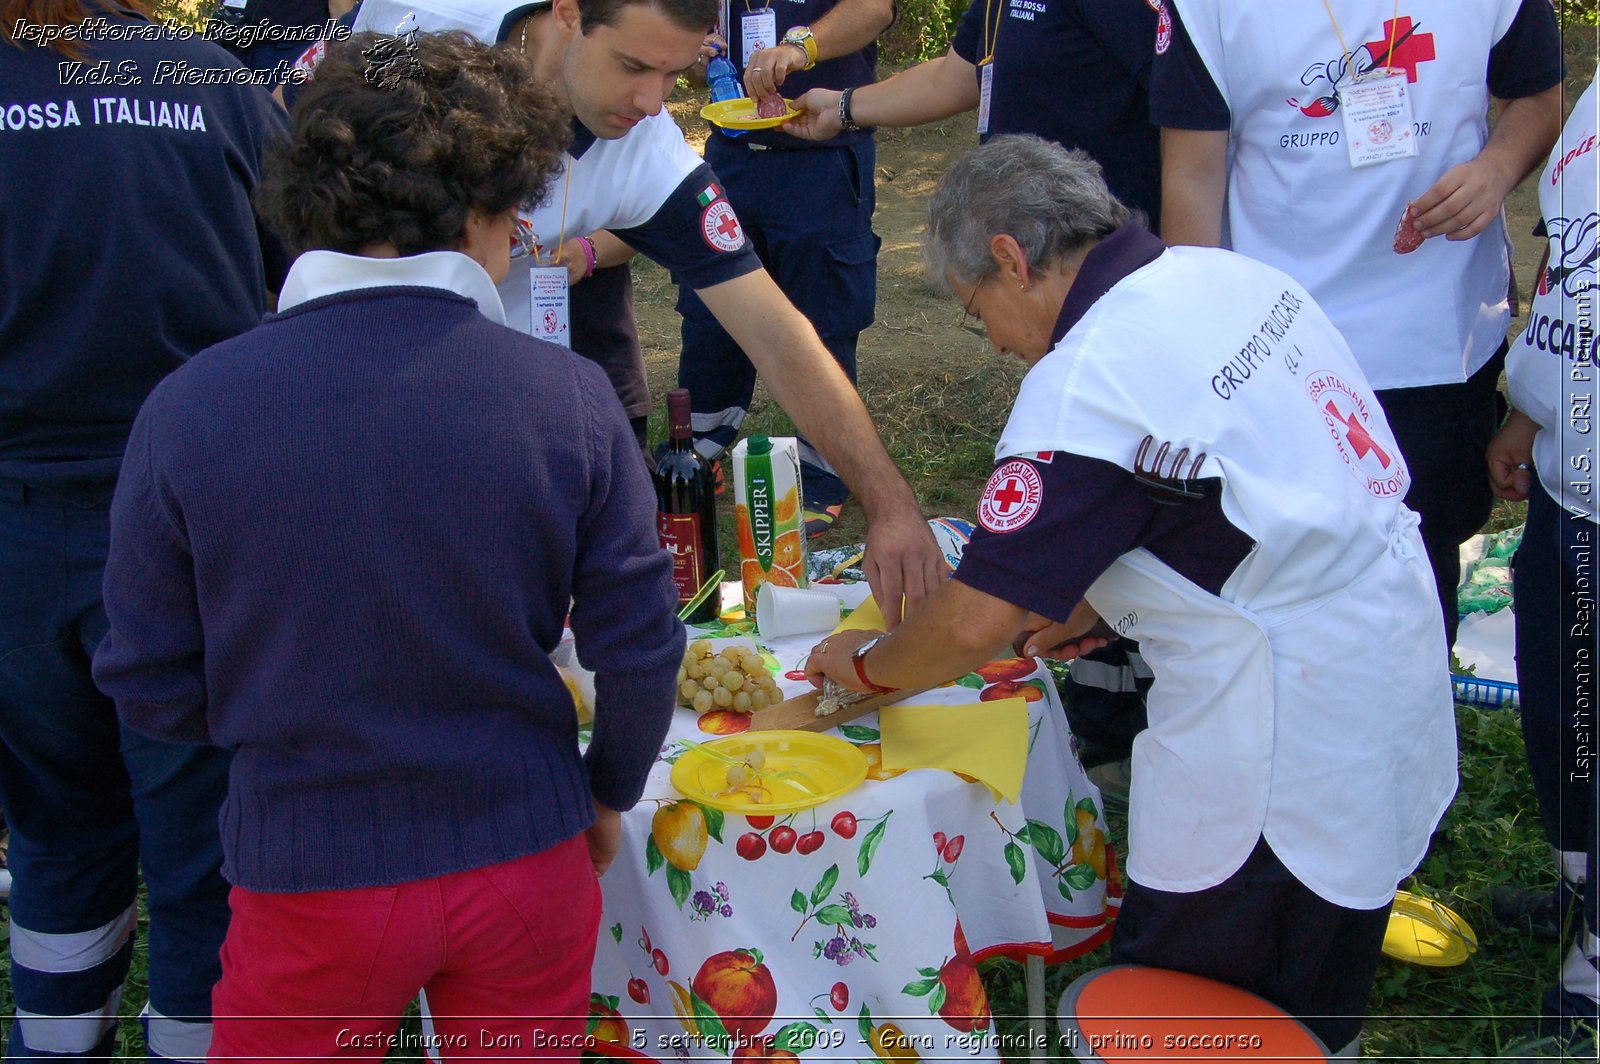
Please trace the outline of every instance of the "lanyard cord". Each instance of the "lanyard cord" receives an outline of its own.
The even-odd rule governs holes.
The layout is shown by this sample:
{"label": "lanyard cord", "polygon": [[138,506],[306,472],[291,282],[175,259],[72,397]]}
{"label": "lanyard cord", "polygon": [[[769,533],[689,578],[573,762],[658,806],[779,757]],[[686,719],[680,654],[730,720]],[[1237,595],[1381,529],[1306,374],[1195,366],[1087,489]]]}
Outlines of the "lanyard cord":
{"label": "lanyard cord", "polygon": [[562,209],[559,240],[552,265],[562,264],[562,255],[565,243],[565,224],[572,169],[577,160],[572,158],[567,167],[564,185]]}
{"label": "lanyard cord", "polygon": [[[1323,0],[1324,6],[1339,40],[1346,69],[1351,69],[1351,53],[1332,9],[1330,0]],[[1387,49],[1384,60],[1386,74],[1392,73],[1393,67],[1392,63],[1396,31],[1399,14],[1399,0],[1395,0],[1394,15],[1390,23],[1390,31]]]}
{"label": "lanyard cord", "polygon": [[[565,225],[568,197],[570,191],[571,171],[577,160],[572,158],[566,169],[560,229],[560,240],[557,246],[552,264],[557,265],[562,263],[562,253],[565,242]],[[521,29],[519,45],[519,51],[525,58],[527,54],[527,29],[532,20],[531,15],[524,18]]]}
{"label": "lanyard cord", "polygon": [[998,45],[998,32],[1000,21],[1004,14],[1004,8],[1007,0],[1000,0],[1001,6],[993,21],[991,30],[991,21],[989,16],[994,0],[985,0],[985,7],[983,27],[985,38],[984,42],[986,53],[979,61],[980,66],[992,62]]}

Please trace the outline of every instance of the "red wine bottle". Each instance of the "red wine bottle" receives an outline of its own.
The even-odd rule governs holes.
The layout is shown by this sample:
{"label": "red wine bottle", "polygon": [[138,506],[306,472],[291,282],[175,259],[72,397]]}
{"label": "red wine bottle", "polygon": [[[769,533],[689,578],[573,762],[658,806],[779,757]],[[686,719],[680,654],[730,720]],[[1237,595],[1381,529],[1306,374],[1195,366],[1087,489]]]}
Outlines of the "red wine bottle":
{"label": "red wine bottle", "polygon": [[[657,502],[657,524],[660,543],[673,557],[673,577],[680,607],[692,600],[706,581],[720,569],[714,483],[710,465],[694,452],[690,422],[690,392],[685,388],[675,388],[667,396],[669,439],[667,450],[658,456],[654,479]],[[687,624],[715,623],[721,612],[720,585],[686,619]]]}

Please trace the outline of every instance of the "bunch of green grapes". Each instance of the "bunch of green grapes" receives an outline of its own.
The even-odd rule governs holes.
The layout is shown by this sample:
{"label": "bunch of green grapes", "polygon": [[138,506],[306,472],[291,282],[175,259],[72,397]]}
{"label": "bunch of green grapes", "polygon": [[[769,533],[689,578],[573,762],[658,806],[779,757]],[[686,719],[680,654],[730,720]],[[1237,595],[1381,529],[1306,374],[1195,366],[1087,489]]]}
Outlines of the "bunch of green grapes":
{"label": "bunch of green grapes", "polygon": [[718,708],[744,713],[751,713],[782,701],[775,679],[766,669],[759,653],[745,646],[729,646],[714,655],[710,641],[698,640],[688,646],[678,676],[680,704],[701,713]]}

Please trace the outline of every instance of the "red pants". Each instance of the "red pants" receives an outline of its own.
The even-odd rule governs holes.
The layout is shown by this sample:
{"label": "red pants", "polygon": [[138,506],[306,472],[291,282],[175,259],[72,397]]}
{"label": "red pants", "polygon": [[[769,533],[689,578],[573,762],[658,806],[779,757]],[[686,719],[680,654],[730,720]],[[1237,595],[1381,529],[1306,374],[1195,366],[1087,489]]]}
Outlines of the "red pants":
{"label": "red pants", "polygon": [[380,1060],[393,1047],[422,1048],[394,1040],[398,1019],[420,989],[426,989],[439,1054],[445,1061],[476,1058],[578,1058],[584,1041],[592,965],[601,906],[599,888],[581,835],[545,851],[509,862],[395,886],[303,893],[261,893],[235,887],[231,893],[232,922],[221,952],[222,976],[213,993],[214,1033],[208,1060]]}

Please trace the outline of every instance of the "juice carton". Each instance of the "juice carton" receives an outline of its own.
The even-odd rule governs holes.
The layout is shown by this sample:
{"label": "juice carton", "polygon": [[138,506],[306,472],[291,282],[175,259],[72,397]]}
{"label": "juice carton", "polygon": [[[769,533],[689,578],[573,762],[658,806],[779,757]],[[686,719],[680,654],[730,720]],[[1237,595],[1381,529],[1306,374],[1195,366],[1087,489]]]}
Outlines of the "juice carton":
{"label": "juice carton", "polygon": [[736,521],[740,552],[744,604],[747,616],[755,616],[756,594],[761,584],[769,581],[787,587],[807,587],[805,538],[800,502],[800,469],[798,445],[796,438],[755,435],[739,442],[732,450]]}

